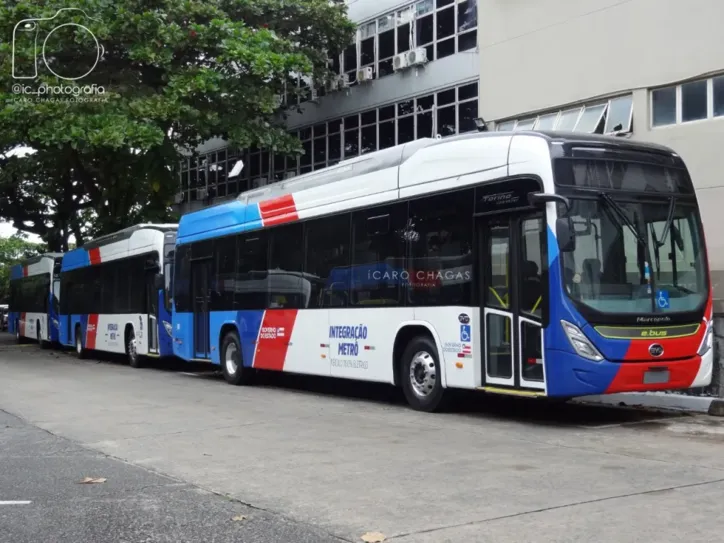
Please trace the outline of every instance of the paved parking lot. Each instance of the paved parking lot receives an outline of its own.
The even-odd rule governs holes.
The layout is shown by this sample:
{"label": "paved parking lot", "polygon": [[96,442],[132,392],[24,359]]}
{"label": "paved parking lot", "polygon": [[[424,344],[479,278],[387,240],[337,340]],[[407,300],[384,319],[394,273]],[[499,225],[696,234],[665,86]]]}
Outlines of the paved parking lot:
{"label": "paved parking lot", "polygon": [[432,415],[412,412],[385,387],[328,380],[270,376],[253,388],[230,387],[218,377],[190,367],[135,370],[115,361],[77,360],[70,355],[38,350],[35,346],[18,346],[0,345],[0,410],[78,445],[238,501],[272,516],[299,523],[344,541],[360,541],[361,534],[378,530],[390,541],[421,543],[527,541],[713,541],[721,539],[720,517],[724,495],[724,426],[718,418],[575,405],[549,406],[533,401],[463,396],[451,413]]}

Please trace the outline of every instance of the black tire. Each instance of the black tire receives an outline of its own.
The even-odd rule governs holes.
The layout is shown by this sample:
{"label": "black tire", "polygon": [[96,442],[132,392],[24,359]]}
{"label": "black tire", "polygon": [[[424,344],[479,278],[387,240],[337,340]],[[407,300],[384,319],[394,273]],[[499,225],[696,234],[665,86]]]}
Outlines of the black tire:
{"label": "black tire", "polygon": [[47,349],[49,344],[42,339],[40,324],[39,322],[36,322],[36,334],[38,343],[41,349]]}
{"label": "black tire", "polygon": [[76,326],[75,331],[74,343],[75,347],[75,351],[77,358],[81,359],[85,359],[87,354],[84,344],[82,331],[80,326]]}
{"label": "black tire", "polygon": [[230,384],[237,386],[243,385],[244,386],[253,384],[254,377],[256,373],[254,369],[243,365],[242,353],[238,334],[234,331],[226,333],[221,343],[220,356],[220,361],[225,380]]}
{"label": "black tire", "polygon": [[19,344],[23,344],[26,342],[25,337],[21,335],[20,330],[19,321],[16,321],[15,324],[16,343]]}
{"label": "black tire", "polygon": [[130,329],[129,333],[126,339],[126,352],[128,359],[129,365],[133,368],[142,368],[144,365],[144,361],[142,356],[138,354],[135,344],[135,333],[133,329]]}
{"label": "black tire", "polygon": [[418,411],[433,412],[443,410],[447,403],[447,396],[441,380],[441,370],[437,348],[433,340],[427,336],[416,336],[409,342],[402,356],[400,370],[400,375],[403,392],[410,407]]}

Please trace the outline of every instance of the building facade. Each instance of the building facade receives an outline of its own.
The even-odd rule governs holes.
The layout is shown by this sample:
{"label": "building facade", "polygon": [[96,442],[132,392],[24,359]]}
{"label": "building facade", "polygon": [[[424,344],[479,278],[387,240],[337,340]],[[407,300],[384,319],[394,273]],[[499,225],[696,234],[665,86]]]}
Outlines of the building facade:
{"label": "building facade", "polygon": [[[198,149],[199,157],[186,159],[182,164],[180,186],[176,202],[181,212],[186,212],[231,198],[246,190],[326,167],[342,160],[424,137],[442,137],[477,130],[480,63],[478,52],[477,0],[419,0],[415,2],[395,0],[353,0],[348,3],[349,17],[359,25],[355,40],[339,57],[331,60],[339,79],[331,88],[311,90],[308,80],[296,80],[303,94],[299,99],[289,93],[284,100],[297,99],[301,113],[291,111],[287,120],[287,128],[301,140],[305,153],[297,158],[276,155],[262,149],[238,150],[230,148],[221,140],[209,141]],[[245,166],[239,175],[229,175],[239,158]]]}

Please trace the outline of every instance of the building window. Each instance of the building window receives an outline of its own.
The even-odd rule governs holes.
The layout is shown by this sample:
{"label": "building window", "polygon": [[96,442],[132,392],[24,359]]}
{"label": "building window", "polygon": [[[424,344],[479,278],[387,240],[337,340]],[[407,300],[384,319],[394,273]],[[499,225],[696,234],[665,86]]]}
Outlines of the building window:
{"label": "building window", "polygon": [[338,59],[333,59],[332,64],[337,73],[349,75],[350,86],[356,83],[357,68],[372,67],[375,78],[381,78],[394,73],[393,60],[395,55],[406,52],[414,48],[423,48],[427,51],[427,62],[477,48],[477,0],[421,0],[402,9],[364,23],[359,26],[354,45],[350,44]]}
{"label": "building window", "polygon": [[[422,138],[444,137],[462,133],[476,131],[475,120],[478,116],[478,83],[475,81],[426,95],[390,104],[292,131],[290,135],[299,139],[303,149],[303,155],[290,157],[254,148],[243,152],[226,149],[203,155],[189,167],[189,159],[181,162],[180,190],[184,196],[182,201],[204,200],[215,197],[224,198],[236,197],[239,193],[273,182],[304,174],[334,165],[340,161]],[[237,160],[243,160],[244,166],[239,175],[230,177]],[[207,197],[196,191],[200,182],[208,191]]]}
{"label": "building window", "polygon": [[611,99],[607,101],[573,107],[557,111],[541,113],[540,115],[518,119],[510,119],[496,122],[496,131],[543,130],[549,130],[605,134],[624,133],[630,132],[632,128],[632,108],[633,104],[632,95],[629,94]]}
{"label": "building window", "polygon": [[658,127],[714,118],[724,116],[724,74],[712,78],[690,81],[680,84],[651,90],[651,121],[652,127]]}

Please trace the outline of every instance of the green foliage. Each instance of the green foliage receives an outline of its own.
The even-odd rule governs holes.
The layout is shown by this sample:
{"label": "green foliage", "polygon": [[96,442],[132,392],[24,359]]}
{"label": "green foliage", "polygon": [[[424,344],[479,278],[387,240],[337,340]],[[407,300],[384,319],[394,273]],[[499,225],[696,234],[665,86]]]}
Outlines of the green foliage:
{"label": "green foliage", "polygon": [[45,252],[45,245],[33,243],[29,241],[22,235],[14,235],[10,237],[0,237],[0,303],[7,303],[9,295],[9,289],[10,269],[13,264],[25,259]]}
{"label": "green foliage", "polygon": [[[222,138],[239,147],[258,146],[289,153],[300,153],[299,143],[285,132],[277,102],[290,73],[314,76],[318,82],[328,77],[327,52],[337,53],[350,42],[354,27],[348,20],[342,0],[77,0],[69,10],[65,0],[41,2],[3,0],[0,6],[0,32],[12,37],[16,23],[28,18],[40,18],[36,43],[16,29],[14,39],[0,42],[0,155],[22,145],[38,151],[34,155],[8,158],[0,167],[0,217],[13,221],[18,228],[39,234],[55,249],[64,250],[71,232],[81,243],[83,236],[106,233],[142,220],[171,220],[169,204],[177,185],[177,170],[181,150],[190,150],[212,137]],[[41,95],[15,94],[16,84],[27,85],[30,91],[62,85],[66,94]],[[32,74],[33,59],[37,57],[37,78],[13,79],[13,57],[17,73]],[[42,60],[43,39],[50,33],[44,52],[49,67],[57,74],[80,79],[66,80],[55,77]],[[97,65],[93,35],[105,50]]]}

